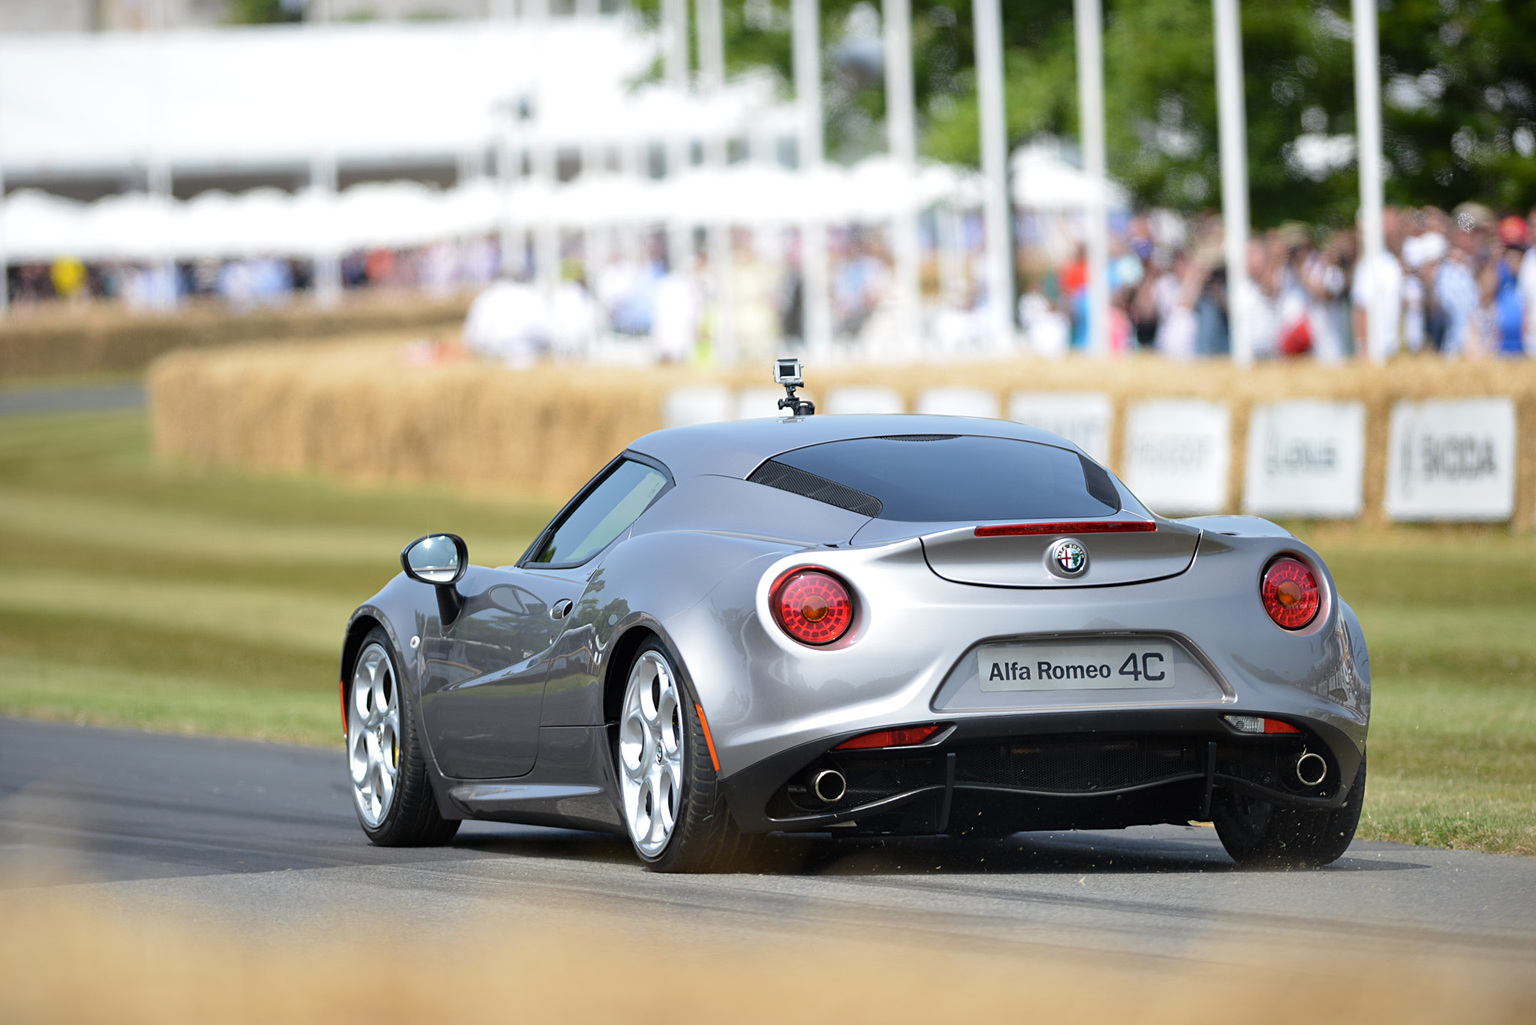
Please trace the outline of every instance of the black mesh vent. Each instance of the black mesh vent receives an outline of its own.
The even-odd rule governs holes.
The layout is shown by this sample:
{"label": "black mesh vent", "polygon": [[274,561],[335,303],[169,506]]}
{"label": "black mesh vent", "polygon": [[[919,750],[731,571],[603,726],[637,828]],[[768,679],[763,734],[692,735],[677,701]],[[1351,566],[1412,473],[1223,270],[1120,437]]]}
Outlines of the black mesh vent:
{"label": "black mesh vent", "polygon": [[959,436],[952,434],[911,434],[909,435],[880,436],[879,440],[883,440],[903,442],[927,442],[953,440]]}
{"label": "black mesh vent", "polygon": [[979,747],[961,751],[957,760],[956,781],[1045,792],[1082,793],[1116,790],[1203,773],[1202,751],[1193,743],[1128,738],[1121,740],[1024,740],[1005,746]]}
{"label": "black mesh vent", "polygon": [[762,464],[748,477],[748,481],[779,489],[870,517],[879,517],[883,504],[875,497],[825,478],[769,459]]}

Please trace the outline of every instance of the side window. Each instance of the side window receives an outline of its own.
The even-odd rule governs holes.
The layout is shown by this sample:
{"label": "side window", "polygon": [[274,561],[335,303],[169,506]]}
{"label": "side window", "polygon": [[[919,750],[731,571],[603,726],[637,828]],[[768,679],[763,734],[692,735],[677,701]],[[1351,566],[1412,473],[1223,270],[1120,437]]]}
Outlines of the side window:
{"label": "side window", "polygon": [[532,564],[572,565],[586,561],[611,543],[637,519],[666,486],[667,478],[659,471],[638,461],[624,460],[565,517],[532,560]]}

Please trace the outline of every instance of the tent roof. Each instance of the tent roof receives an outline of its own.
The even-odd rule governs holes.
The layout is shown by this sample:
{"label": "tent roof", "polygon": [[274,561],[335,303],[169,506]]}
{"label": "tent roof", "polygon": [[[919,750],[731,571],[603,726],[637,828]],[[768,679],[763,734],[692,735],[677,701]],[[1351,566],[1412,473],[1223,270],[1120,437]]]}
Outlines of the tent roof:
{"label": "tent roof", "polygon": [[739,84],[708,104],[654,87],[631,89],[655,58],[655,41],[621,17],[556,19],[539,26],[517,23],[311,25],[54,36],[0,39],[0,166],[16,176],[113,171],[163,161],[176,168],[226,171],[308,163],[317,154],[383,162],[451,156],[488,145],[512,100],[530,96],[537,113],[526,134],[562,145],[663,137],[685,125],[694,135],[738,131],[773,98],[765,82]]}

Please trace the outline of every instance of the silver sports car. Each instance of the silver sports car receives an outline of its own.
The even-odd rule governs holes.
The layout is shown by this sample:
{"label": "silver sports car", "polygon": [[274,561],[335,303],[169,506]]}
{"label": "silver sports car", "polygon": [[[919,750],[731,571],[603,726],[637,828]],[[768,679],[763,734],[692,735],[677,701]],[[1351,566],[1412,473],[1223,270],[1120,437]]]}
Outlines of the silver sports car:
{"label": "silver sports car", "polygon": [[1210,820],[1238,863],[1320,866],[1341,856],[1355,832],[1364,795],[1371,673],[1361,628],[1317,554],[1281,527],[1253,517],[1162,518],[1147,510],[1115,476],[1065,439],[1013,422],[945,416],[796,416],[661,430],[636,440],[564,506],[515,566],[471,567],[465,542],[451,533],[419,538],[401,553],[404,571],[351,616],[341,658],[341,700],[356,810],[367,836],[384,846],[446,843],[466,817],[627,833],[643,863],[660,871],[694,871],[734,864],[766,833],[804,831],[841,836],[940,834],[974,835]]}

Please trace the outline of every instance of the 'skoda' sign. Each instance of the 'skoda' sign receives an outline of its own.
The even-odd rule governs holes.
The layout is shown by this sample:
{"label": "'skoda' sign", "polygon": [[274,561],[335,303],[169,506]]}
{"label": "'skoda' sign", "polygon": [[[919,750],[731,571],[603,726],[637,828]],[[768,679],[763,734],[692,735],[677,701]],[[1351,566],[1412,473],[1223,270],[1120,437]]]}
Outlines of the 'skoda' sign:
{"label": "'skoda' sign", "polygon": [[1436,520],[1498,521],[1512,517],[1515,487],[1516,423],[1514,404],[1508,397],[1464,400],[1399,401],[1391,414],[1385,507],[1390,518],[1401,521]]}

